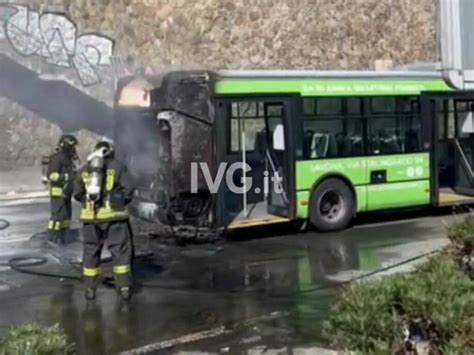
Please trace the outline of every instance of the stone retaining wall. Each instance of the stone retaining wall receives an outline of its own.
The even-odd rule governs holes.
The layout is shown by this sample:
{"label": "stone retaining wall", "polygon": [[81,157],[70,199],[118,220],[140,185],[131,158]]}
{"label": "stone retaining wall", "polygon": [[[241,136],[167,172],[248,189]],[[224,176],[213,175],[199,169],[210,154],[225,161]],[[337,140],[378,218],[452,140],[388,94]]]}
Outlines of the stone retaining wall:
{"label": "stone retaining wall", "polygon": [[[102,102],[112,105],[115,79],[143,68],[151,73],[170,68],[295,69],[372,69],[376,60],[391,60],[396,64],[436,60],[435,19],[435,0],[202,0],[196,1],[174,0],[36,0],[11,2],[28,8],[0,6],[0,51],[45,78],[62,80]],[[9,100],[0,99],[0,166],[25,165],[38,164],[40,155],[52,150],[61,131],[59,127],[48,122],[48,117],[40,117]],[[82,133],[83,147],[88,147],[98,136]],[[30,27],[26,27],[24,19],[29,19]]]}

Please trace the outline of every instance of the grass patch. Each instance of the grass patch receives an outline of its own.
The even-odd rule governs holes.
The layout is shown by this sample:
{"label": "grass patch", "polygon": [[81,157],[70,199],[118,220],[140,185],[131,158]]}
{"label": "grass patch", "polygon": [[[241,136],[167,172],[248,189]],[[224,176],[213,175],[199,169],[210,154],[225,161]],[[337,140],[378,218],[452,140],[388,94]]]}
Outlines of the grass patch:
{"label": "grass patch", "polygon": [[74,346],[68,343],[67,337],[62,329],[57,325],[47,328],[43,328],[37,325],[31,324],[14,327],[9,330],[4,338],[0,340],[0,355],[59,355],[74,354]]}
{"label": "grass patch", "polygon": [[329,319],[323,324],[323,334],[335,348],[366,354],[385,354],[396,353],[408,344],[404,340],[404,330],[408,330],[419,338],[429,340],[433,354],[474,354],[474,283],[461,266],[461,260],[465,257],[466,243],[474,238],[474,217],[470,216],[449,228],[448,235],[452,243],[448,248],[411,273],[389,276],[379,280],[369,281],[350,285],[343,292],[338,302],[331,311]]}

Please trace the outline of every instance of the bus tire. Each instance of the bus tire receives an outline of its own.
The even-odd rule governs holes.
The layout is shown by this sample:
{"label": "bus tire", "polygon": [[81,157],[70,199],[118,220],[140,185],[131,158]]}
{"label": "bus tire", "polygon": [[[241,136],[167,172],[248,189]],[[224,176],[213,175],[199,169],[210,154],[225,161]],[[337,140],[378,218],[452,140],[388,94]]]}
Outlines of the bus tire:
{"label": "bus tire", "polygon": [[317,230],[325,232],[342,230],[348,227],[352,220],[354,213],[354,197],[353,193],[347,184],[341,180],[336,178],[330,178],[320,183],[312,192],[310,206],[310,222]]}

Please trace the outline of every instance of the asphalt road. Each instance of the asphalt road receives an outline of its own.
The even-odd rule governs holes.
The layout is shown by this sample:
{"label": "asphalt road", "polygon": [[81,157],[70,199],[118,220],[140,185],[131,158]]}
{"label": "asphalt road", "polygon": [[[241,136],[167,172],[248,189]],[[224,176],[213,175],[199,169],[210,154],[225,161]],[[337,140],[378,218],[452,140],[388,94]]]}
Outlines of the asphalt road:
{"label": "asphalt road", "polygon": [[[4,201],[0,200],[0,219],[5,219],[10,223],[10,227],[6,230],[0,232],[0,244],[7,244],[23,242],[31,238],[34,234],[46,231],[48,222],[50,215],[48,198],[23,198],[23,199]],[[74,202],[73,205],[74,207],[72,228],[79,228],[80,224],[78,220],[80,209],[80,205]]]}
{"label": "asphalt road", "polygon": [[9,221],[10,227],[6,230],[0,232],[0,245],[18,242],[26,240],[34,234],[46,230],[49,216],[49,203],[47,199],[39,199],[37,200],[1,201],[0,202],[0,218]]}
{"label": "asphalt road", "polygon": [[[264,346],[274,349],[284,349],[325,345],[320,336],[320,326],[330,306],[336,299],[340,283],[350,279],[436,249],[446,244],[445,227],[455,218],[448,211],[435,215],[414,213],[400,216],[387,222],[387,217],[365,217],[352,229],[336,234],[296,233],[281,228],[253,231],[217,246],[193,245],[179,247],[157,240],[146,244],[141,236],[136,242],[154,252],[153,257],[137,260],[134,270],[139,286],[136,294],[129,305],[122,304],[117,298],[113,289],[102,287],[95,303],[88,303],[84,300],[82,287],[78,282],[20,274],[7,268],[0,272],[0,328],[27,322],[35,322],[45,325],[59,324],[64,327],[80,353],[95,354],[114,354],[137,348],[146,353],[171,353],[181,351],[194,351],[238,353],[255,353]],[[80,244],[74,243],[68,248],[60,249],[48,245],[41,239],[29,240],[30,235],[44,230],[48,219],[48,203],[45,199],[12,203],[0,203],[0,217],[11,221],[11,227],[0,232],[0,264],[14,255],[39,254],[48,258],[49,263],[40,267],[42,271],[78,276],[78,271],[63,261],[80,252]],[[412,268],[413,263],[386,272],[391,273]]]}

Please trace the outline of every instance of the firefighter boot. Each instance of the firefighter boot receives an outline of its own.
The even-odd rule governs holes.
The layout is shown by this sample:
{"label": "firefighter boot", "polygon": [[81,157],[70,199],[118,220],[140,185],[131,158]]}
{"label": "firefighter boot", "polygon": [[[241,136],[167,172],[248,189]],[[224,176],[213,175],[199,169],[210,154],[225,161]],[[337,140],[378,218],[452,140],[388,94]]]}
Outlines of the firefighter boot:
{"label": "firefighter boot", "polygon": [[119,292],[120,296],[123,301],[129,301],[131,297],[131,292],[130,287],[121,287],[119,290]]}
{"label": "firefighter boot", "polygon": [[48,240],[50,243],[57,244],[59,240],[59,231],[49,230],[48,236]]}
{"label": "firefighter boot", "polygon": [[60,246],[64,246],[66,245],[67,235],[67,230],[62,230],[58,232],[57,237],[57,241],[56,243]]}
{"label": "firefighter boot", "polygon": [[96,289],[91,287],[88,287],[85,292],[85,296],[86,300],[91,301],[95,300],[96,296]]}

